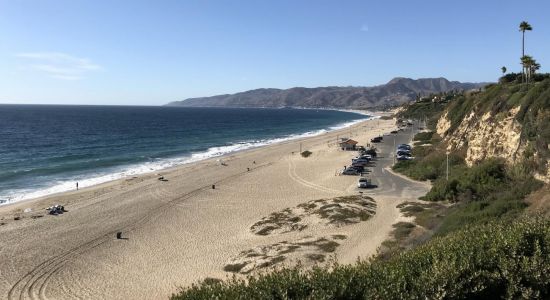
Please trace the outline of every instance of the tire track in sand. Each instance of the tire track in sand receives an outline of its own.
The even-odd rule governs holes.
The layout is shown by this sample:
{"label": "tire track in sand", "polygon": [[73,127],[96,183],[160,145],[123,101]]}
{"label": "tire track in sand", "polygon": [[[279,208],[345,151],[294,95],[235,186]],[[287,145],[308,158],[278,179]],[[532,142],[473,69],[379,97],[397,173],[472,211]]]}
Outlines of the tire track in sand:
{"label": "tire track in sand", "polygon": [[[39,299],[48,299],[46,295],[46,290],[48,283],[53,276],[57,273],[70,261],[87,252],[108,242],[113,240],[113,237],[118,231],[131,232],[137,229],[146,223],[154,216],[160,213],[165,209],[171,206],[177,205],[181,202],[203,191],[212,188],[208,185],[198,188],[164,203],[147,214],[133,222],[123,227],[108,232],[58,255],[44,261],[22,276],[19,280],[14,283],[8,292],[7,297],[8,300]],[[219,184],[223,182],[240,176],[249,172],[247,171],[234,174],[213,183],[214,184]],[[253,169],[263,168],[272,165],[272,163],[268,163],[257,167]],[[120,194],[120,196],[134,191],[131,190]],[[152,182],[150,185],[156,184]]]}
{"label": "tire track in sand", "polygon": [[343,191],[330,188],[322,186],[306,180],[302,178],[297,174],[296,170],[296,166],[291,157],[287,157],[288,165],[288,174],[291,179],[296,182],[307,187],[323,192],[337,194],[341,194],[345,192]]}

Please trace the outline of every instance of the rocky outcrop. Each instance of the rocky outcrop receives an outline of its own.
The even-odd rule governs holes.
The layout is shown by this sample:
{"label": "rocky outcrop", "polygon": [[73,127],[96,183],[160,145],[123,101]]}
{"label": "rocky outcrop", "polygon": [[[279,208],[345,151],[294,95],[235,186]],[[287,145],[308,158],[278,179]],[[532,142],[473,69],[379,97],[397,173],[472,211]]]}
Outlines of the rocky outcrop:
{"label": "rocky outcrop", "polygon": [[[469,166],[489,158],[495,157],[504,159],[509,164],[520,163],[526,148],[526,144],[521,140],[522,125],[515,119],[521,108],[518,106],[506,112],[502,112],[495,114],[487,112],[480,116],[474,111],[470,112],[461,122],[457,128],[451,132],[448,132],[451,126],[447,113],[443,114],[438,121],[436,128],[437,133],[442,136],[447,144],[447,150],[454,151],[465,150],[465,161]],[[546,182],[550,182],[550,169],[544,174],[535,174],[536,178]]]}
{"label": "rocky outcrop", "polygon": [[[450,134],[448,134],[451,124],[447,117],[447,113],[439,121],[438,124],[441,124],[441,130],[445,129],[444,134],[440,135],[446,139],[448,145],[447,149],[450,151],[454,151],[462,148],[468,145],[469,140],[476,134],[475,131],[478,125],[478,123],[475,117],[475,112],[471,111],[462,121],[456,130],[455,130]],[[446,128],[448,123],[448,128],[444,129]]]}
{"label": "rocky outcrop", "polygon": [[449,115],[446,112],[438,121],[436,127],[436,132],[439,136],[444,137],[451,126],[451,123],[447,116]]}
{"label": "rocky outcrop", "polygon": [[468,141],[468,147],[466,157],[466,162],[471,165],[475,162],[481,161],[487,157],[499,157],[504,159],[510,163],[515,163],[524,150],[521,146],[521,125],[515,119],[520,107],[516,107],[506,116],[500,120],[489,120],[495,117],[488,113],[482,116],[481,120],[477,124],[477,126]]}
{"label": "rocky outcrop", "polygon": [[[494,115],[490,112],[485,113],[480,117],[473,111],[468,115],[463,120],[454,132],[445,137],[449,150],[453,151],[459,149],[466,148],[466,163],[470,166],[487,158],[494,157],[499,157],[511,164],[517,162],[524,150],[521,141],[521,124],[514,119],[519,111],[520,107],[515,107],[507,113],[501,113]],[[450,124],[447,118],[447,113],[439,119],[438,125],[438,133],[449,130]]]}

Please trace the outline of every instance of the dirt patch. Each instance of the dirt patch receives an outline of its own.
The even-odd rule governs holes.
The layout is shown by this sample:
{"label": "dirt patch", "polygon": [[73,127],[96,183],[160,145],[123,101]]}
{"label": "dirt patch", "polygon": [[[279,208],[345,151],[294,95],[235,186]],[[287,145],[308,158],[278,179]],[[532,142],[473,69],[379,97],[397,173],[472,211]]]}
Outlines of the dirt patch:
{"label": "dirt patch", "polygon": [[529,215],[530,214],[536,215],[541,214],[548,217],[550,216],[550,184],[547,184],[537,191],[529,195],[526,199],[526,201],[529,205],[526,211]]}
{"label": "dirt patch", "polygon": [[337,227],[366,221],[376,213],[376,203],[372,198],[363,196],[347,196],[328,199],[314,200],[304,203],[292,208],[287,208],[281,211],[273,213],[257,222],[251,226],[251,230],[254,234],[263,235],[278,234],[295,231],[301,231],[313,224]]}
{"label": "dirt patch", "polygon": [[447,214],[448,209],[450,205],[442,203],[434,202],[414,202],[405,202],[397,206],[405,217],[414,217],[414,223],[428,230],[435,230],[439,226],[442,221],[443,217]]}
{"label": "dirt patch", "polygon": [[387,259],[398,253],[400,253],[405,250],[410,249],[430,239],[440,226],[448,210],[449,205],[441,203],[420,201],[405,202],[397,206],[400,210],[404,217],[412,218],[410,222],[399,222],[393,225],[393,230],[390,234],[391,238],[383,242],[379,254],[380,259]]}

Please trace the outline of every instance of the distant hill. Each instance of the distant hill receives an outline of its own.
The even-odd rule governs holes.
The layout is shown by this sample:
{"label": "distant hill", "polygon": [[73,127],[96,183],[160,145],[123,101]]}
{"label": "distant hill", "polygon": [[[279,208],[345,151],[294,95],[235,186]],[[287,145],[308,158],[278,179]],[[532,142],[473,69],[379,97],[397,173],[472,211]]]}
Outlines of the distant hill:
{"label": "distant hill", "polygon": [[308,88],[298,87],[287,89],[278,89],[268,88],[258,89],[232,94],[220,95],[208,97],[192,98],[168,103],[167,106],[201,107],[268,107],[272,108],[285,107],[328,108],[370,108],[401,104],[415,99],[418,94],[425,95],[455,90],[468,90],[483,87],[484,83],[463,83],[455,81],[450,81],[444,78],[431,78],[415,79],[397,77],[385,84],[372,87],[326,87]]}

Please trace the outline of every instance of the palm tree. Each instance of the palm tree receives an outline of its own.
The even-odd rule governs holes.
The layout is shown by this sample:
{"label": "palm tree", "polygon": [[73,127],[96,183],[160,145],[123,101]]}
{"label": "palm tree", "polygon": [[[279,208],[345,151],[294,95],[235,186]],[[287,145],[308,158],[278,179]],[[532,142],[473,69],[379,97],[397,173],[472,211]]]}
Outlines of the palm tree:
{"label": "palm tree", "polygon": [[537,70],[538,71],[541,67],[541,65],[537,62],[534,60],[533,59],[533,63],[531,67],[531,72],[530,76],[535,74]]}
{"label": "palm tree", "polygon": [[[522,21],[519,26],[519,31],[523,32],[522,33],[522,58],[525,57],[525,31],[530,31],[532,30],[532,26],[527,22],[526,21]],[[525,72],[526,72],[525,68],[523,68],[522,71],[522,79],[527,76],[526,75]]]}
{"label": "palm tree", "polygon": [[530,31],[533,29],[531,25],[527,22],[526,21],[522,21],[519,26],[519,30],[522,32],[522,57],[525,56],[525,50],[524,52],[525,46],[524,48],[525,42],[524,44],[525,38],[525,31]]}
{"label": "palm tree", "polygon": [[531,56],[525,55],[521,57],[521,63],[523,67],[524,70],[526,71],[525,76],[526,81],[528,84],[533,71],[533,65],[534,67],[537,63]]}

